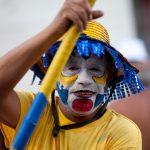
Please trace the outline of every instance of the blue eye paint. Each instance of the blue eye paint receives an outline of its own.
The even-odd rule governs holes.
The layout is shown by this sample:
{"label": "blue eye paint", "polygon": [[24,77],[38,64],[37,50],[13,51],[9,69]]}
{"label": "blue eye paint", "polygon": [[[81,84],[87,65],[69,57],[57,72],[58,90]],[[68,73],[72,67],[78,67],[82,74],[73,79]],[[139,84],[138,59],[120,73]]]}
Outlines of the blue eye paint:
{"label": "blue eye paint", "polygon": [[67,102],[68,98],[68,90],[63,88],[63,84],[62,86],[59,81],[58,83],[57,81],[56,88],[57,89],[61,102],[62,100],[63,104],[68,105],[68,100]]}
{"label": "blue eye paint", "polygon": [[99,104],[103,104],[104,100],[103,102],[104,98],[104,93],[103,95],[99,94],[96,96],[95,105],[94,103],[94,108],[98,106]]}

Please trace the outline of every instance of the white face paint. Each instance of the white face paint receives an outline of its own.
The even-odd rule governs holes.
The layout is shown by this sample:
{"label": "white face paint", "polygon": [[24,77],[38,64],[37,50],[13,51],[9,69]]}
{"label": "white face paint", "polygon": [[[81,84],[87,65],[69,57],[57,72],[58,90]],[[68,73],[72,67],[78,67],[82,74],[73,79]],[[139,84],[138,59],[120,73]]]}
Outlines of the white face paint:
{"label": "white face paint", "polygon": [[78,76],[77,78],[71,85],[67,86],[63,85],[65,90],[66,88],[68,91],[68,103],[67,107],[71,110],[71,112],[77,115],[88,115],[93,113],[100,105],[99,105],[95,107],[96,96],[99,94],[103,95],[104,94],[104,90],[105,84],[99,84],[94,81],[93,77],[100,77],[104,76],[105,72],[105,66],[104,59],[98,57],[94,55],[91,55],[90,57],[86,59],[82,57],[78,56],[71,56],[68,62],[62,72],[62,75],[66,77],[73,76]]}

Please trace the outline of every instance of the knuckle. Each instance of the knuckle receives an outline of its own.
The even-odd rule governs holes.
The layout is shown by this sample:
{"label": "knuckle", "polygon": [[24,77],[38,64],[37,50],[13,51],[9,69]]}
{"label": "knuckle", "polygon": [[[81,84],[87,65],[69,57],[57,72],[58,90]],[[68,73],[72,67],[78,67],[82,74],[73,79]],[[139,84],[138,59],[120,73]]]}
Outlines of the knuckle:
{"label": "knuckle", "polygon": [[73,15],[72,18],[74,18],[77,22],[79,19],[79,17],[77,15]]}
{"label": "knuckle", "polygon": [[77,11],[76,9],[77,15],[82,17],[83,16],[88,15],[85,9],[80,6],[80,8],[79,6]]}

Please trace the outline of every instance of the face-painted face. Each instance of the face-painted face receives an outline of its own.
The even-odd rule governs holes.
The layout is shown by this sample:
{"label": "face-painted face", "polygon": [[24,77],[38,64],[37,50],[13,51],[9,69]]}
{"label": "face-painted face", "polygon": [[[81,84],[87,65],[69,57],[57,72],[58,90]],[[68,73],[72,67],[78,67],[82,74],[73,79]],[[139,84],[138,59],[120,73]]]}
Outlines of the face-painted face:
{"label": "face-painted face", "polygon": [[104,88],[106,84],[105,65],[104,59],[100,58],[94,55],[92,55],[88,58],[84,58],[79,56],[71,56],[68,62],[63,70],[59,81],[57,84],[57,88],[62,104],[69,108],[71,112],[75,113],[77,115],[87,115],[91,114],[100,106],[104,96]]}

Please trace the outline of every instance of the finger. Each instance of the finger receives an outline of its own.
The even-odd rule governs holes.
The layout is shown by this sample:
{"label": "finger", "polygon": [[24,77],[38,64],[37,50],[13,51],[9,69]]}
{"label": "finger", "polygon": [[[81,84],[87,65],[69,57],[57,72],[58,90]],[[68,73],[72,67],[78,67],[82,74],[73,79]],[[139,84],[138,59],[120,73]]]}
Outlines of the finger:
{"label": "finger", "polygon": [[88,16],[88,20],[91,20],[92,18],[92,9],[88,1],[86,4],[86,9]]}
{"label": "finger", "polygon": [[77,7],[72,8],[74,12],[78,17],[79,18],[81,23],[82,23],[83,29],[86,29],[86,25],[88,20],[88,16],[87,12],[84,8],[80,6],[75,6]]}
{"label": "finger", "polygon": [[92,19],[96,19],[101,17],[105,14],[101,11],[97,10],[93,11],[92,12]]}
{"label": "finger", "polygon": [[72,22],[77,28],[79,32],[82,32],[84,28],[83,25],[83,24],[79,16],[75,13],[71,13],[69,14],[67,19],[71,21],[72,21]]}

